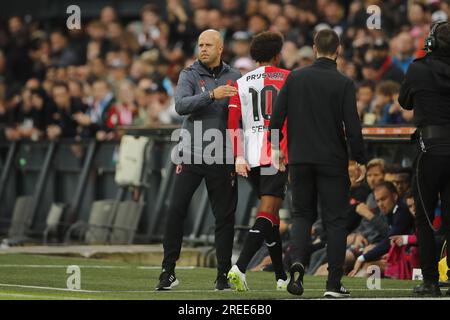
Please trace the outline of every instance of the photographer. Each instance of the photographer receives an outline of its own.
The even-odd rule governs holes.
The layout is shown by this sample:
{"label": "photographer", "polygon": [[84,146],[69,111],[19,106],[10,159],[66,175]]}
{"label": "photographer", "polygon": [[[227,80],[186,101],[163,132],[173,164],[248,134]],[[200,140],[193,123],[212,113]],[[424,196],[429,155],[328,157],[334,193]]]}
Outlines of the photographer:
{"label": "photographer", "polygon": [[[434,229],[431,223],[434,218],[434,213],[439,197],[442,201],[442,226],[447,242],[450,240],[450,84],[450,22],[441,21],[434,24],[428,37],[425,41],[425,48],[428,52],[426,56],[413,62],[410,66],[401,87],[399,98],[400,105],[405,109],[414,110],[414,122],[418,129],[415,136],[419,146],[419,152],[414,165],[415,178],[413,184],[414,199],[417,207],[416,217],[421,265],[424,278],[424,282],[413,290],[414,295],[427,296],[440,296],[437,252],[433,234]],[[447,246],[447,265],[450,259],[449,250]],[[450,289],[446,294],[450,295]]]}

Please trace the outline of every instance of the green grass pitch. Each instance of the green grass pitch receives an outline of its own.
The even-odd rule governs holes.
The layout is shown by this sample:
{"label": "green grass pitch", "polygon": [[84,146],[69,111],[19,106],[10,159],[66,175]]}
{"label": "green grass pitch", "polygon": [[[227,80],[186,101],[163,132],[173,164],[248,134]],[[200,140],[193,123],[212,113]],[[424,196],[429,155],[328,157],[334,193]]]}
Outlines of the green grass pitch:
{"label": "green grass pitch", "polygon": [[[250,291],[241,293],[232,291],[222,292],[214,291],[215,269],[205,268],[177,269],[177,277],[180,281],[180,285],[171,291],[161,292],[154,291],[160,271],[160,267],[151,267],[128,263],[121,263],[102,260],[14,254],[1,254],[0,259],[0,300],[13,299],[28,300],[43,299],[47,300],[74,299],[92,299],[111,300],[115,299],[182,300],[228,299],[298,299],[298,297],[285,292],[276,291],[273,272],[247,272],[247,279]],[[359,278],[344,278],[343,283],[351,292],[353,298],[380,298],[411,297],[411,290],[418,282],[381,279],[381,290],[369,290],[366,285],[367,279]],[[322,298],[326,279],[322,277],[315,277],[305,276],[305,292],[301,299]],[[70,275],[66,273],[68,265],[79,265],[81,272],[81,291],[67,290],[67,280]]]}

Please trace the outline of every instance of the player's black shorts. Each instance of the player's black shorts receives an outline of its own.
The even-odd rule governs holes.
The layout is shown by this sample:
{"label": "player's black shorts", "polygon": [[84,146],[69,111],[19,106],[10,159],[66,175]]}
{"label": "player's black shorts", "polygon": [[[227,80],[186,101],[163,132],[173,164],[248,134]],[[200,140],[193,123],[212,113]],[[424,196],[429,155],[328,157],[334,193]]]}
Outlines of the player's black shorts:
{"label": "player's black shorts", "polygon": [[288,175],[288,171],[287,169],[283,172],[278,171],[274,174],[264,174],[270,169],[273,173],[274,168],[267,165],[268,166],[252,167],[248,175],[249,181],[254,188],[257,192],[259,197],[267,195],[274,196],[279,198],[284,199],[287,189]]}

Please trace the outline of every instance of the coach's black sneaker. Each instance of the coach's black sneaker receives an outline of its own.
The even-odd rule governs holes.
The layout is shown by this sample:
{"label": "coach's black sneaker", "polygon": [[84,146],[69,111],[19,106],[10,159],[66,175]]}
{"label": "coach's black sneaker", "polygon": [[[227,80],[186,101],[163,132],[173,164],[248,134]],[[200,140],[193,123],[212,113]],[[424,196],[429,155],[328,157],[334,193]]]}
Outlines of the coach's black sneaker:
{"label": "coach's black sneaker", "polygon": [[439,286],[438,283],[434,283],[425,281],[423,283],[417,286],[413,289],[413,295],[418,296],[423,296],[440,297],[442,294]]}
{"label": "coach's black sneaker", "polygon": [[219,274],[216,279],[215,284],[216,284],[215,289],[217,291],[227,290],[231,290],[231,288],[228,281],[227,276],[226,274]]}
{"label": "coach's black sneaker", "polygon": [[350,293],[342,284],[335,288],[327,288],[326,292],[324,293],[324,297],[329,298],[345,298],[350,297]]}
{"label": "coach's black sneaker", "polygon": [[179,282],[176,278],[174,273],[163,270],[159,278],[159,282],[156,288],[157,291],[170,290],[175,287],[179,284]]}
{"label": "coach's black sneaker", "polygon": [[297,262],[293,264],[292,264],[289,271],[290,271],[290,278],[289,282],[287,286],[287,291],[292,294],[295,295],[302,295],[304,291],[303,284],[303,279],[305,271],[303,266],[301,263]]}

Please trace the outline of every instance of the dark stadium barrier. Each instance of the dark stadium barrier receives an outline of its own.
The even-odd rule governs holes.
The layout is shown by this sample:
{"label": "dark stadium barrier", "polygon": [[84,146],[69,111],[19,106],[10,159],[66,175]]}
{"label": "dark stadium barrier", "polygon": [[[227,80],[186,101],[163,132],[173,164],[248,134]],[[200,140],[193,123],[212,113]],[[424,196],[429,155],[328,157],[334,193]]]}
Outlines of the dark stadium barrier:
{"label": "dark stadium barrier", "polygon": [[[31,196],[39,202],[19,203],[18,210],[24,206],[31,210],[32,222],[25,228],[28,241],[38,242],[42,241],[44,232],[48,233],[49,227],[47,219],[52,207],[54,216],[50,216],[51,229],[55,227],[55,216],[59,221],[56,236],[57,242],[62,242],[65,231],[78,220],[88,222],[91,206],[96,200],[116,199],[120,191],[114,180],[119,141],[100,142],[64,140],[54,144],[47,141],[34,142],[30,141],[6,142],[0,144],[0,202],[0,236],[6,238],[11,228],[12,217],[17,199],[23,196]],[[166,212],[175,174],[174,166],[170,159],[170,153],[175,143],[169,139],[174,127],[155,128],[124,128],[126,134],[150,137],[153,142],[148,151],[145,173],[147,184],[143,195],[145,203],[133,241],[135,243],[161,242],[167,218]],[[363,131],[366,145],[370,158],[379,157],[383,158],[389,163],[396,163],[410,167],[414,161],[415,147],[410,141],[410,135],[415,129],[411,127],[364,127]],[[206,195],[206,188],[203,183],[195,194],[188,210],[188,215],[185,225],[185,241],[191,245],[210,244],[214,241],[214,220],[210,204]],[[248,182],[239,177],[239,198],[236,216],[236,225],[244,226],[249,224],[251,210],[257,203],[257,199]],[[64,205],[60,219],[55,204]],[[289,209],[289,197],[285,198],[284,208]],[[130,194],[125,194],[123,200],[130,200]],[[237,241],[241,241],[240,233],[236,233]]]}

